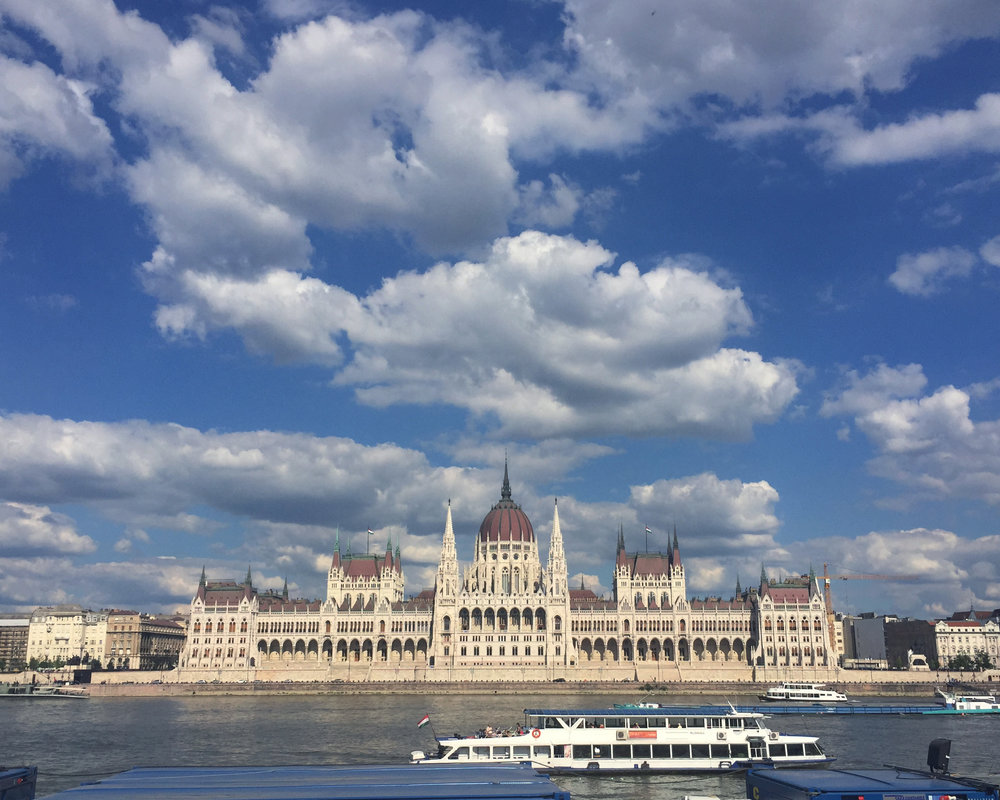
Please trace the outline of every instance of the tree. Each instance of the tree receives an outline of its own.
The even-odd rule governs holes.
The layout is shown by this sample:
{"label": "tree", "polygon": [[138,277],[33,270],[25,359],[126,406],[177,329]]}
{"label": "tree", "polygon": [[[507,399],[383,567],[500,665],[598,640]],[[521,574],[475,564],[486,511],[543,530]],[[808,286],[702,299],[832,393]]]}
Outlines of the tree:
{"label": "tree", "polygon": [[948,669],[956,671],[973,671],[975,668],[975,663],[972,658],[972,657],[965,653],[962,653],[949,659],[948,664]]}
{"label": "tree", "polygon": [[993,669],[994,665],[988,654],[985,650],[976,650],[974,654],[974,669],[978,671],[983,670],[988,670]]}

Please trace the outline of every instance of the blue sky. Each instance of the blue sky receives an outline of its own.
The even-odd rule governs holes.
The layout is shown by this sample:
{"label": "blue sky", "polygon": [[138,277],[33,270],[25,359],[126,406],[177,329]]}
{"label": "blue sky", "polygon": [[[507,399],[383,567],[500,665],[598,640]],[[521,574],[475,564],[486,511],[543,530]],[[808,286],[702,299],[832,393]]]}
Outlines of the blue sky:
{"label": "blue sky", "polygon": [[962,608],[1000,608],[998,510],[1000,506],[1000,217],[1000,4],[687,0],[665,4],[583,0],[421,4],[264,0],[254,4],[0,0],[0,611],[64,602],[159,611],[187,605],[200,575],[241,578],[251,564],[256,584],[321,598],[335,538],[359,551],[399,544],[410,594],[432,585],[449,499],[462,560],[472,559],[474,533],[499,493],[506,453],[515,498],[530,515],[545,554],[556,497],[573,581],[607,593],[619,524],[631,549],[662,549],[676,525],[692,596],[725,595],[768,574],[920,575],[920,581],[848,580],[833,584],[836,609],[938,617]]}

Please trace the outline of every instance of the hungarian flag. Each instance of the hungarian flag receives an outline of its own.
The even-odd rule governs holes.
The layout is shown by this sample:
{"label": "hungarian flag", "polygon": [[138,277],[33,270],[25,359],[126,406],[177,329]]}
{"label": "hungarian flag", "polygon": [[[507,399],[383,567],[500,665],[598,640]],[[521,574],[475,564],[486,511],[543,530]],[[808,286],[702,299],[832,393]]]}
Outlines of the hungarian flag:
{"label": "hungarian flag", "polygon": [[368,528],[367,532],[369,536],[374,534],[374,533],[373,529],[369,528]]}
{"label": "hungarian flag", "polygon": [[650,528],[647,525],[645,528],[645,533],[650,533],[652,532]]}
{"label": "hungarian flag", "polygon": [[417,727],[420,728],[428,724],[429,724],[430,720],[429,715],[425,714],[421,720],[417,723]]}

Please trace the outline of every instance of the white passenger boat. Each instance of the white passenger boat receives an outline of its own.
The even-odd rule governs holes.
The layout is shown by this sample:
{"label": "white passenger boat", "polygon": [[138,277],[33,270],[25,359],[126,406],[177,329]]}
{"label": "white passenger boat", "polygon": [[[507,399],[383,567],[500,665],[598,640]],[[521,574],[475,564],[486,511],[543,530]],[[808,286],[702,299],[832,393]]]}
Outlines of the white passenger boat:
{"label": "white passenger boat", "polygon": [[416,750],[410,755],[412,764],[497,763],[531,763],[536,769],[550,773],[621,774],[640,770],[652,772],[724,772],[742,770],[758,764],[777,767],[822,766],[834,761],[824,753],[816,737],[784,734],[768,729],[763,713],[722,711],[717,707],[632,707],[591,710],[525,709],[525,723],[512,730],[493,731],[490,727],[469,736],[436,737],[437,751],[430,754]]}
{"label": "white passenger boat", "polygon": [[964,712],[977,712],[1000,713],[1000,705],[993,694],[977,694],[958,692],[948,692],[936,687],[936,693],[938,697],[938,703],[942,705],[947,709]]}
{"label": "white passenger boat", "polygon": [[800,682],[786,682],[777,686],[769,687],[764,695],[759,695],[761,700],[769,701],[790,702],[827,703],[844,702],[848,701],[846,695],[827,688],[823,684]]}

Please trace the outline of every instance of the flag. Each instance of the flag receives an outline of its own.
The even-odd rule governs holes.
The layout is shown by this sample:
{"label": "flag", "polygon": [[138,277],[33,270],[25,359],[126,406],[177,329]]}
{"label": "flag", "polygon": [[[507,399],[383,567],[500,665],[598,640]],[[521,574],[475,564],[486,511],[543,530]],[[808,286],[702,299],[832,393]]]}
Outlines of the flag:
{"label": "flag", "polygon": [[645,528],[645,533],[647,533],[647,534],[652,532],[650,528],[647,525]]}
{"label": "flag", "polygon": [[374,534],[374,533],[373,529],[369,528],[368,528],[367,532],[369,536]]}
{"label": "flag", "polygon": [[425,714],[421,720],[417,723],[417,727],[420,728],[428,724],[429,724],[430,720],[429,715]]}

